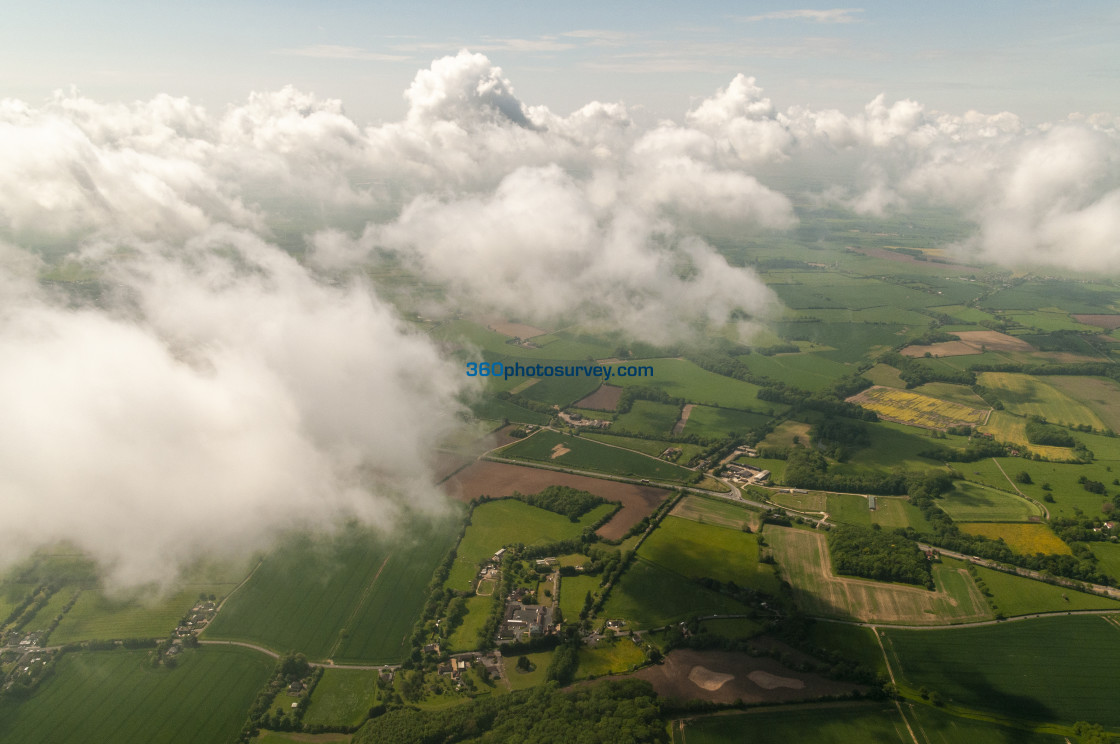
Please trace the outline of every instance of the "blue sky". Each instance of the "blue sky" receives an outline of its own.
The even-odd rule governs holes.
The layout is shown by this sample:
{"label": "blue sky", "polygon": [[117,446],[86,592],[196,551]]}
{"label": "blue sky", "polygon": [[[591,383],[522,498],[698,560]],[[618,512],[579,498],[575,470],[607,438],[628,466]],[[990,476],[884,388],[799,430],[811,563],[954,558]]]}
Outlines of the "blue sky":
{"label": "blue sky", "polygon": [[695,101],[727,83],[737,71],[754,76],[779,108],[797,104],[855,110],[880,92],[890,100],[912,98],[940,111],[1014,111],[1029,121],[1057,119],[1071,112],[1120,112],[1120,4],[1113,2],[1013,2],[869,3],[830,5],[712,2],[688,5],[677,2],[452,3],[310,2],[155,3],[127,1],[108,3],[20,3],[6,9],[0,35],[0,95],[37,103],[56,89],[73,85],[86,95],[103,100],[140,100],[161,92],[185,95],[214,109],[243,100],[250,90],[274,90],[290,83],[320,96],[342,98],[349,113],[361,123],[398,119],[406,107],[401,96],[416,70],[464,47],[487,54],[513,82],[521,99],[565,113],[591,100],[617,101],[644,107],[652,116],[678,118]]}

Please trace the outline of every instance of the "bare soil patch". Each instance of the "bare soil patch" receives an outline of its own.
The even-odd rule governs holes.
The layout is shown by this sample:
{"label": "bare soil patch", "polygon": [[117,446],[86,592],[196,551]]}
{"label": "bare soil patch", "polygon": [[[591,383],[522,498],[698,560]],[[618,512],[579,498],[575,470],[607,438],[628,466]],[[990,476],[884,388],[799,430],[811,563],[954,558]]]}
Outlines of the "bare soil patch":
{"label": "bare soil patch", "polygon": [[621,503],[623,508],[596,532],[602,537],[613,540],[622,538],[631,527],[653,512],[658,505],[669,495],[669,491],[651,486],[642,486],[512,464],[480,461],[465,468],[444,482],[443,487],[449,497],[464,502],[486,495],[495,498],[509,497],[515,491],[527,494],[536,493],[550,485],[561,485],[587,491],[610,501]]}
{"label": "bare soil patch", "polygon": [[935,265],[939,267],[949,268],[961,271],[975,269],[964,265],[935,258],[931,260],[922,260],[906,254],[884,248],[866,248],[851,246],[850,248],[855,251],[871,257],[925,266]]}
{"label": "bare soil patch", "polygon": [[982,353],[979,348],[961,341],[949,341],[935,344],[908,346],[900,352],[903,356],[912,357],[923,357],[927,352],[936,357],[970,355]]}
{"label": "bare soil patch", "polygon": [[1075,314],[1071,316],[1079,322],[1088,325],[1096,326],[1110,330],[1120,328],[1120,314]]}
{"label": "bare soil patch", "polygon": [[561,456],[570,452],[571,450],[562,444],[556,444],[552,449],[550,459],[555,459]]}
{"label": "bare soil patch", "polygon": [[929,345],[907,347],[900,352],[907,357],[921,357],[928,352],[933,356],[955,356],[977,354],[987,351],[1020,352],[1031,352],[1036,350],[1032,345],[1021,339],[995,331],[960,331],[953,334],[959,337],[959,341],[952,341]]}
{"label": "bare soil patch", "polygon": [[659,696],[681,700],[702,700],[726,704],[741,701],[749,703],[777,703],[848,694],[857,689],[864,690],[863,686],[831,680],[817,675],[794,670],[767,656],[756,657],[743,653],[678,649],[669,653],[661,664],[637,671],[632,676],[649,681]]}
{"label": "bare soil patch", "polygon": [[603,411],[616,411],[622,394],[623,388],[606,384],[602,384],[599,388],[589,395],[575,403],[573,407]]}
{"label": "bare soil patch", "polygon": [[682,432],[686,425],[694,405],[690,403],[683,406],[680,418],[673,428],[672,432],[674,435],[678,435]]}

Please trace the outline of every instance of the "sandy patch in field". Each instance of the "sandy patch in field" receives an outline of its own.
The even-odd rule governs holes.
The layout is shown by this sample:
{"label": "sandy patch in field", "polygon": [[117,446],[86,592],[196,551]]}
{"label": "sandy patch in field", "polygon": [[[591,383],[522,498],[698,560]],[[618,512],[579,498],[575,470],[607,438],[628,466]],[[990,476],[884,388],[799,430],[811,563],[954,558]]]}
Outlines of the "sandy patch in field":
{"label": "sandy patch in field", "polygon": [[673,434],[680,434],[684,429],[684,425],[688,423],[688,416],[692,413],[693,403],[686,403],[684,407],[681,410],[681,420],[674,424],[673,429]]}
{"label": "sandy patch in field", "polygon": [[734,679],[734,675],[714,672],[702,666],[694,666],[688,675],[688,679],[701,688],[708,691],[715,691],[719,689],[726,683]]}
{"label": "sandy patch in field", "polygon": [[607,384],[603,384],[591,394],[575,403],[573,407],[603,411],[616,411],[624,388]]}
{"label": "sandy patch in field", "polygon": [[669,491],[655,487],[625,483],[513,464],[479,461],[461,470],[443,483],[442,487],[449,497],[465,503],[484,495],[494,498],[508,497],[515,491],[526,494],[536,493],[551,485],[562,485],[590,492],[609,501],[621,503],[623,507],[611,520],[597,530],[597,534],[606,539],[613,540],[622,538],[631,527],[653,512],[660,503],[669,495]]}
{"label": "sandy patch in field", "polygon": [[799,690],[805,687],[805,682],[799,679],[775,675],[765,671],[757,670],[749,673],[748,678],[756,684],[764,689],[771,690],[782,688],[786,688]]}
{"label": "sandy patch in field", "polygon": [[1111,330],[1113,329],[1120,328],[1120,314],[1075,314],[1071,316],[1076,320],[1081,323]]}
{"label": "sandy patch in field", "polygon": [[[855,689],[866,690],[865,686],[830,680],[818,675],[789,669],[770,656],[752,656],[747,653],[678,649],[669,653],[661,664],[647,667],[629,675],[650,682],[659,696],[680,700],[700,700],[728,704],[740,701],[751,703],[774,703],[791,702],[835,695],[848,695]],[[781,680],[784,684],[768,687],[753,680],[755,676],[766,681]]]}
{"label": "sandy patch in field", "polygon": [[552,448],[551,453],[550,459],[555,459],[561,456],[570,452],[571,450],[562,444],[557,444]]}

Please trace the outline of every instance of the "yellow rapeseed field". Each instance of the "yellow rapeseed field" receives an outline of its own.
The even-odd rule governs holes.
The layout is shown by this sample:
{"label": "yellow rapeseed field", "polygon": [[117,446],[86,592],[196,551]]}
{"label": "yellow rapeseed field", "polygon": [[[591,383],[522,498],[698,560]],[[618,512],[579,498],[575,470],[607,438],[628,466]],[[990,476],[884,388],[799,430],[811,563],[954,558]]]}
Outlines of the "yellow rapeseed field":
{"label": "yellow rapeseed field", "polygon": [[1033,555],[1037,553],[1052,554],[1071,554],[1070,548],[1046,524],[1032,523],[958,523],[958,527],[966,533],[986,537],[994,540],[1001,538],[1014,552],[1024,555]]}
{"label": "yellow rapeseed field", "polygon": [[979,425],[986,421],[989,411],[979,409],[906,390],[875,386],[849,399],[887,419],[926,428],[939,429],[968,424]]}

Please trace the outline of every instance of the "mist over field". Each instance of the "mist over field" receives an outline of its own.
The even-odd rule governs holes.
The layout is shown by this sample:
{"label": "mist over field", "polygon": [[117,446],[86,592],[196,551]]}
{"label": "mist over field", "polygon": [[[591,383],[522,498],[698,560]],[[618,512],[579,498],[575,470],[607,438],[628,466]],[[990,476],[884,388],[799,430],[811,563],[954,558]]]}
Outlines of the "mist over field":
{"label": "mist over field", "polygon": [[[67,91],[42,104],[0,100],[0,401],[6,424],[0,433],[0,563],[11,563],[43,544],[67,540],[93,555],[116,586],[169,581],[194,555],[239,553],[260,548],[285,528],[328,527],[347,517],[390,528],[403,505],[434,513],[444,507],[430,472],[431,451],[456,422],[471,383],[428,337],[412,329],[362,272],[369,263],[386,261],[441,288],[424,311],[447,317],[458,311],[495,313],[545,325],[562,318],[653,343],[670,343],[731,323],[743,341],[781,311],[776,297],[749,268],[734,267],[702,236],[715,232],[764,240],[799,225],[795,203],[833,206],[882,217],[920,206],[952,207],[972,226],[968,238],[950,248],[963,258],[1017,267],[1049,266],[1112,273],[1120,266],[1120,118],[1076,113],[1061,121],[1029,126],[1011,112],[937,113],[912,100],[876,98],[855,112],[774,106],[758,80],[737,74],[676,120],[642,127],[623,103],[592,102],[566,115],[520,100],[505,73],[484,56],[463,51],[419,71],[405,93],[409,112],[399,121],[363,128],[346,116],[341,103],[291,88],[250,94],[245,102],[214,112],[169,95],[127,105],[104,104]],[[785,173],[804,186],[784,193],[763,174]]]}

